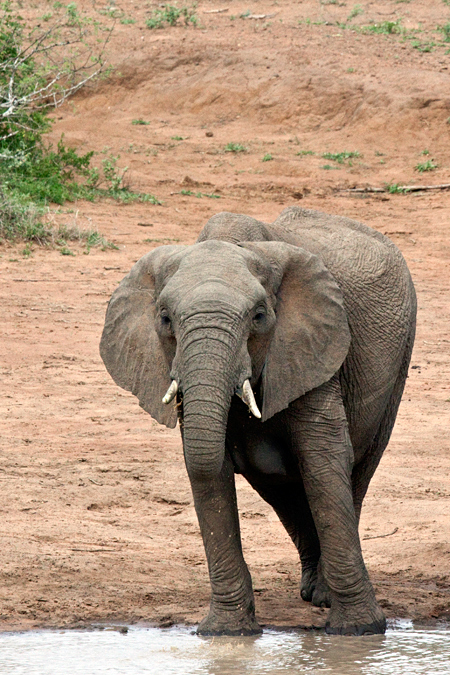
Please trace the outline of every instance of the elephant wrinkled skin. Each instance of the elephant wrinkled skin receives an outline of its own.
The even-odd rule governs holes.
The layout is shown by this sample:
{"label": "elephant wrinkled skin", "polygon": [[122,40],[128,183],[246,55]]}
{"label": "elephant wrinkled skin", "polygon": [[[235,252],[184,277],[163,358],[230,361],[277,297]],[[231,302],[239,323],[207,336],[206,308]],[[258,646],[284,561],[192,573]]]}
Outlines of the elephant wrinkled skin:
{"label": "elephant wrinkled skin", "polygon": [[242,554],[234,477],[239,472],[275,510],[297,548],[302,564],[301,597],[317,605],[330,607],[326,630],[335,634],[384,633],[386,620],[378,604],[362,558],[358,525],[363,498],[391,434],[407,374],[414,337],[416,305],[414,288],[406,264],[396,246],[381,234],[355,221],[291,206],[270,225],[245,216],[221,212],[210,219],[193,246],[160,246],[139,260],[114,293],[109,304],[101,345],[101,356],[114,381],[137,396],[142,407],[161,423],[173,428],[179,418],[185,458],[208,563],[212,592],[210,611],[197,630],[204,635],[258,634],[251,578]]}

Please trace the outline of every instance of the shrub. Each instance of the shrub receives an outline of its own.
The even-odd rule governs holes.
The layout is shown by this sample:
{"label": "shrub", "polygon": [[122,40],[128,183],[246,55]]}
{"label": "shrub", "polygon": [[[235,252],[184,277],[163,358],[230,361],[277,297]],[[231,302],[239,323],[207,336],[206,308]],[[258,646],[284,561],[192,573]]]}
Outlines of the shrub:
{"label": "shrub", "polygon": [[[47,117],[48,108],[60,106],[70,96],[105,71],[104,53],[113,26],[102,26],[87,17],[81,16],[73,2],[65,7],[56,2],[56,16],[44,29],[39,24],[34,28],[27,28],[24,19],[12,9],[11,1],[0,2],[0,151],[26,152],[38,142],[51,125]],[[99,37],[100,29],[106,34],[104,38]]]}
{"label": "shrub", "polygon": [[147,28],[152,29],[162,28],[166,23],[170,26],[175,26],[178,22],[179,18],[183,20],[185,26],[192,25],[196,26],[198,22],[198,19],[195,13],[196,8],[196,4],[192,5],[191,7],[185,6],[179,8],[175,5],[165,4],[158,8],[154,9],[151,17],[145,21]]}
{"label": "shrub", "polygon": [[0,186],[0,241],[14,242],[22,240],[28,243],[22,254],[29,257],[31,250],[29,244],[50,245],[60,246],[62,255],[67,242],[74,241],[85,244],[87,253],[92,247],[111,248],[118,248],[106,239],[95,229],[82,230],[77,227],[69,227],[62,225],[55,227],[44,222],[46,209],[41,205],[22,199],[16,194],[7,192],[4,188]]}
{"label": "shrub", "polygon": [[54,4],[55,14],[46,15],[46,27],[29,28],[8,0],[0,4],[0,168],[2,229],[0,235],[4,239],[22,239],[44,243],[52,239],[42,222],[45,205],[50,202],[59,204],[79,198],[93,199],[97,196],[109,196],[122,201],[142,200],[158,203],[156,197],[133,192],[123,183],[127,168],[119,171],[116,164],[118,157],[110,156],[104,159],[99,170],[91,166],[93,151],[80,156],[75,149],[65,147],[63,136],[55,147],[44,142],[44,135],[51,127],[49,111],[65,102],[67,98],[89,82],[107,72],[104,59],[104,52],[113,26],[104,26],[79,13],[74,2],[64,6],[60,3]]}

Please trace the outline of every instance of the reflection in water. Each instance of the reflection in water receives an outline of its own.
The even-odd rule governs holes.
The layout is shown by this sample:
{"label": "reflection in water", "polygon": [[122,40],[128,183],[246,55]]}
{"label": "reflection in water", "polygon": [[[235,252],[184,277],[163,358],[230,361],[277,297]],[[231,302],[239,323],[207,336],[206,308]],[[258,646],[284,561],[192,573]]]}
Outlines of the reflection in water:
{"label": "reflection in water", "polygon": [[114,630],[92,631],[47,631],[0,634],[0,675],[142,675],[148,673],[155,675],[393,675],[450,675],[450,632],[446,630],[418,630],[405,623],[398,629],[389,629],[386,636],[344,637],[332,637],[320,634],[268,630],[259,638],[203,638],[196,636],[190,628],[150,629],[132,627],[126,635]]}

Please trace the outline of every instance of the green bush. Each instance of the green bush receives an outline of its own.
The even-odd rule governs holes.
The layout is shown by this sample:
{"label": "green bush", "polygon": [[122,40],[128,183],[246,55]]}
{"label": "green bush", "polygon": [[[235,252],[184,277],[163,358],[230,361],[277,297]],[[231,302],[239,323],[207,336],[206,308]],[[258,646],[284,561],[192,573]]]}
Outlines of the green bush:
{"label": "green bush", "polygon": [[39,206],[32,202],[21,200],[18,195],[9,193],[2,187],[0,187],[0,240],[6,240],[13,241],[17,239],[23,239],[26,241],[35,241],[42,244],[46,238],[45,228],[42,222],[42,218],[44,211],[43,207]]}
{"label": "green bush", "polygon": [[55,14],[47,15],[52,21],[42,29],[40,22],[34,27],[28,27],[22,17],[12,7],[11,0],[0,2],[0,133],[1,151],[26,152],[38,142],[51,125],[47,117],[48,109],[60,105],[71,95],[106,70],[104,52],[113,26],[102,26],[97,22],[79,13],[74,2],[66,6],[55,2]]}
{"label": "green bush", "polygon": [[68,97],[90,81],[105,72],[104,50],[108,41],[111,29],[79,13],[74,3],[54,5],[55,16],[51,13],[45,16],[43,21],[53,21],[42,30],[39,25],[30,29],[8,1],[0,3],[0,182],[2,186],[0,198],[1,238],[12,240],[19,238],[40,243],[58,241],[58,233],[54,236],[42,222],[45,204],[53,203],[60,204],[80,198],[92,200],[100,196],[107,196],[124,202],[137,201],[160,202],[152,195],[132,192],[123,181],[128,168],[118,170],[117,158],[111,155],[102,160],[100,168],[92,167],[93,150],[80,156],[76,150],[65,146],[63,136],[55,148],[44,140],[46,132],[50,130],[52,122],[47,115],[51,109],[63,103]]}
{"label": "green bush", "polygon": [[147,28],[152,29],[162,28],[166,23],[170,26],[175,26],[178,22],[179,18],[183,20],[185,26],[191,24],[195,26],[198,24],[198,19],[195,13],[196,9],[196,3],[190,7],[187,6],[179,7],[175,5],[165,4],[158,8],[154,9],[151,17],[145,21]]}

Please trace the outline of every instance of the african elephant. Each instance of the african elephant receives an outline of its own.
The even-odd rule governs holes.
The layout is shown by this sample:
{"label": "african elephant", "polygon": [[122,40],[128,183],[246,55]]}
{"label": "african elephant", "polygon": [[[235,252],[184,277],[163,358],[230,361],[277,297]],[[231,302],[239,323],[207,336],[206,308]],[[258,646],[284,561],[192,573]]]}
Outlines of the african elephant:
{"label": "african elephant", "polygon": [[261,630],[256,620],[251,578],[242,554],[234,477],[239,472],[276,511],[298,550],[302,566],[301,597],[330,609],[325,630],[334,634],[384,633],[386,620],[376,600],[362,556],[358,528],[362,502],[392,430],[404,386],[414,338],[416,305],[414,288],[405,261],[396,246],[383,235],[353,220],[290,206],[271,225],[233,213],[219,213],[210,219],[193,246],[160,246],[140,259],[109,300],[100,353],[114,381],[138,397],[140,406],[166,427],[174,427],[179,419],[187,470],[207,557],[212,593],[210,611],[197,630],[201,635],[254,634]]}

